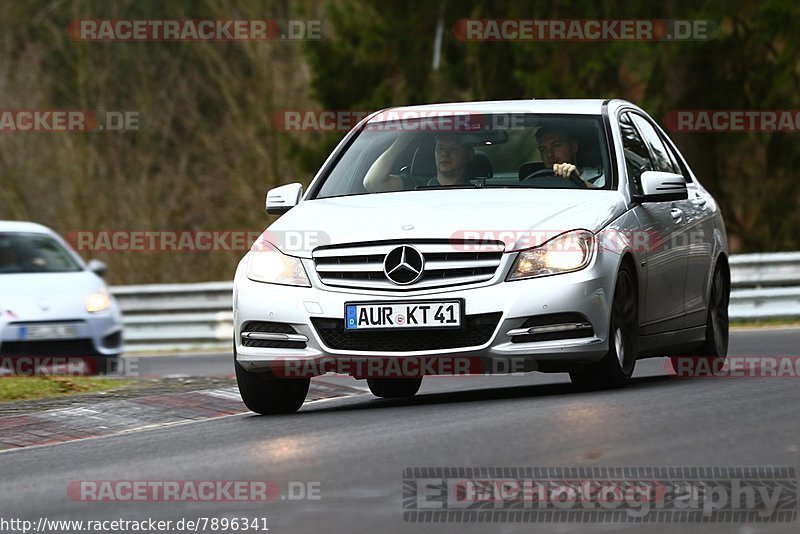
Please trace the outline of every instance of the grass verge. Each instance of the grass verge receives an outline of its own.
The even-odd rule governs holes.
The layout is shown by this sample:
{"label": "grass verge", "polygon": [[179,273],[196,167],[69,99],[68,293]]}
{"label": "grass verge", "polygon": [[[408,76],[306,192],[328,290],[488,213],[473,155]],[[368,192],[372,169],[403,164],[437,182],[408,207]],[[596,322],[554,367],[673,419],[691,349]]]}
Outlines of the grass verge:
{"label": "grass verge", "polygon": [[119,379],[100,377],[72,376],[50,376],[28,377],[7,376],[0,378],[0,402],[40,399],[85,393],[92,393],[106,391],[131,384],[136,380]]}
{"label": "grass verge", "polygon": [[730,325],[733,328],[748,328],[769,327],[773,328],[784,327],[796,327],[800,326],[800,318],[790,318],[788,319],[775,319],[753,320],[731,320]]}

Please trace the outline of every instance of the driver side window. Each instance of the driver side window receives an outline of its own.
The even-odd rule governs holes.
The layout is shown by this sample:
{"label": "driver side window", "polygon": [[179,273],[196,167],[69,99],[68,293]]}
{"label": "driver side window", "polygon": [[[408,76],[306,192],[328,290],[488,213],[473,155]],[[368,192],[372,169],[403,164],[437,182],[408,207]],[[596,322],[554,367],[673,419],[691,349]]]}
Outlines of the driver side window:
{"label": "driver side window", "polygon": [[631,113],[631,117],[637,128],[644,138],[651,151],[654,160],[655,170],[659,171],[680,174],[680,171],[674,163],[665,146],[655,129],[649,122],[640,115]]}
{"label": "driver side window", "polygon": [[620,131],[622,136],[623,148],[626,165],[626,169],[629,181],[633,190],[634,194],[643,194],[641,183],[641,176],[643,172],[650,170],[654,170],[647,147],[634,126],[628,113],[624,113],[619,116]]}

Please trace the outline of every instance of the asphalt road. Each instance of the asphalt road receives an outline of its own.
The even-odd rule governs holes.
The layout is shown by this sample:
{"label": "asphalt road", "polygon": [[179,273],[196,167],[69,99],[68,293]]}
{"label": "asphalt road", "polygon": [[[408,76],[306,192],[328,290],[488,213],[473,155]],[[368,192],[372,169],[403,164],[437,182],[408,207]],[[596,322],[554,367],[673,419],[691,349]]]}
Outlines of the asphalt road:
{"label": "asphalt road", "polygon": [[[128,358],[136,362],[129,365],[128,369],[139,375],[169,377],[208,376],[234,376],[231,353],[220,353],[218,354],[196,354],[131,357]],[[800,355],[800,329],[788,329],[762,329],[732,330],[729,354],[735,356],[744,356],[768,354],[773,355]],[[553,375],[559,377],[559,381],[563,381],[567,375]],[[640,362],[641,366],[637,376],[641,373],[644,362]],[[769,340],[768,345],[763,344],[765,339]],[[769,353],[764,352],[768,347]]]}
{"label": "asphalt road", "polygon": [[[295,416],[266,417],[242,415],[103,438],[0,453],[0,518],[97,519],[188,519],[202,517],[262,517],[270,532],[614,532],[618,531],[769,532],[798,532],[800,523],[635,524],[574,522],[530,523],[415,523],[403,519],[403,469],[413,467],[800,466],[800,378],[739,378],[689,379],[666,376],[664,358],[640,361],[632,384],[625,389],[600,392],[576,392],[563,375],[427,378],[419,395],[411,400],[381,400],[365,395],[308,404]],[[271,503],[189,502],[79,502],[66,493],[70,482],[81,480],[273,480],[285,491],[290,481],[319,484],[320,500],[277,500]],[[800,330],[734,331],[730,354],[740,356],[783,356],[799,354]],[[229,356],[148,358],[153,373],[171,374],[190,373],[230,374]]]}

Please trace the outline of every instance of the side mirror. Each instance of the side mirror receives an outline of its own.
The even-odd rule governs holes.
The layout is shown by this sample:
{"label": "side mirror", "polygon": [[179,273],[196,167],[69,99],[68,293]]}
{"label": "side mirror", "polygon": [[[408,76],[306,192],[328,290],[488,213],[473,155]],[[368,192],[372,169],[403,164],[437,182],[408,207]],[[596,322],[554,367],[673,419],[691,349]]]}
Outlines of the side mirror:
{"label": "side mirror", "polygon": [[640,177],[643,195],[634,195],[633,199],[638,202],[656,202],[684,200],[688,198],[688,192],[685,178],[681,175],[667,172],[653,171],[644,171]]}
{"label": "side mirror", "polygon": [[266,198],[266,210],[268,214],[281,214],[286,212],[298,204],[302,195],[303,187],[301,183],[292,183],[268,190]]}
{"label": "side mirror", "polygon": [[99,276],[102,277],[106,274],[107,270],[107,264],[101,260],[93,259],[89,261],[87,266],[88,270],[92,271]]}

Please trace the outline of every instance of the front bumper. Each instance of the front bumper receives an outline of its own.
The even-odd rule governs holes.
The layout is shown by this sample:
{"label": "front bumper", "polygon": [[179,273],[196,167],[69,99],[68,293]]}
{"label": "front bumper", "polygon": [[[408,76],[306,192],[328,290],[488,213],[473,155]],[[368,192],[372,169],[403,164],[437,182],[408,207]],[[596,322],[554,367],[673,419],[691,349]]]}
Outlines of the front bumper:
{"label": "front bumper", "polygon": [[[64,356],[98,356],[115,357],[120,355],[122,348],[122,338],[123,328],[119,311],[115,308],[104,312],[95,314],[86,314],[78,317],[68,316],[56,317],[48,316],[45,321],[43,317],[30,318],[18,317],[11,319],[0,319],[0,356],[37,356],[41,357]],[[54,323],[74,325],[74,334],[66,338],[29,340],[24,333],[26,328]]]}
{"label": "front bumper", "polygon": [[[245,369],[253,371],[267,370],[276,362],[287,358],[313,360],[328,357],[415,357],[426,356],[475,357],[493,360],[526,360],[526,371],[556,363],[586,363],[599,360],[607,351],[611,299],[618,258],[601,252],[585,270],[571,273],[511,282],[503,281],[514,255],[507,253],[494,279],[480,284],[415,292],[411,295],[393,292],[347,289],[324,286],[314,276],[312,262],[304,262],[313,287],[283,286],[252,281],[244,275],[244,260],[237,271],[234,287],[234,335],[237,360]],[[394,336],[404,335],[405,331],[383,332],[390,342],[380,344],[383,350],[348,350],[332,347],[320,333],[319,322],[325,319],[344,320],[345,302],[352,302],[448,299],[463,299],[466,317],[495,313],[499,318],[487,341],[475,345],[419,350],[385,350]],[[591,336],[545,341],[514,342],[507,332],[517,330],[533,318],[552,314],[581,314],[591,325]],[[252,321],[287,324],[298,334],[308,339],[303,348],[277,348],[246,346],[242,338],[243,326]]]}

